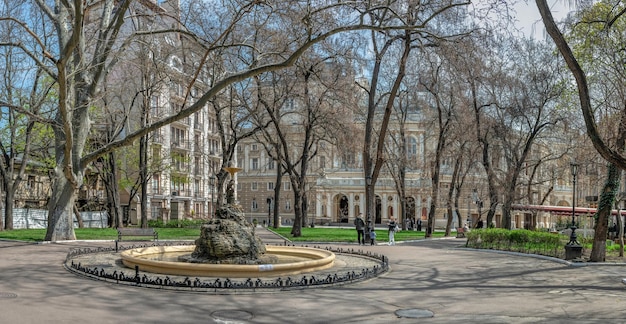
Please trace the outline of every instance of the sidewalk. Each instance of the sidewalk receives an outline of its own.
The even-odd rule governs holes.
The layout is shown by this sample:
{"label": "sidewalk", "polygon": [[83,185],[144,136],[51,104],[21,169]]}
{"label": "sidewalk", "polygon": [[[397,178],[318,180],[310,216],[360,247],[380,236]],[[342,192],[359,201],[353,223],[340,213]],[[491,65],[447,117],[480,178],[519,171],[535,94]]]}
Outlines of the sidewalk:
{"label": "sidewalk", "polygon": [[[28,244],[0,240],[0,323],[292,323],[523,323],[624,323],[626,311],[622,306],[626,300],[626,290],[621,282],[626,275],[626,267],[606,265],[574,267],[548,259],[461,249],[464,239],[426,240],[389,246],[332,245],[345,248],[361,249],[389,256],[391,270],[383,276],[363,282],[339,287],[244,295],[213,295],[179,291],[169,291],[111,284],[79,277],[66,271],[62,265],[69,248],[111,246],[113,242],[70,242],[54,244]],[[256,231],[264,239],[282,241],[264,228]]]}

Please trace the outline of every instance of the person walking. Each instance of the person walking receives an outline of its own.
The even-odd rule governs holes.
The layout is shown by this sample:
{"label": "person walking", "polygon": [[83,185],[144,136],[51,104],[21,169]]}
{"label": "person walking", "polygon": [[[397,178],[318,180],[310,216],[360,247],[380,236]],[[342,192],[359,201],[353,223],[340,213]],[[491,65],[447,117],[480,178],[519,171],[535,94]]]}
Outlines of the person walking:
{"label": "person walking", "polygon": [[387,224],[388,226],[389,245],[395,245],[395,233],[397,230],[397,224],[394,219],[391,215]]}
{"label": "person walking", "polygon": [[361,213],[355,218],[354,223],[357,233],[357,241],[360,246],[362,244],[365,245],[365,223],[362,217],[362,213]]}

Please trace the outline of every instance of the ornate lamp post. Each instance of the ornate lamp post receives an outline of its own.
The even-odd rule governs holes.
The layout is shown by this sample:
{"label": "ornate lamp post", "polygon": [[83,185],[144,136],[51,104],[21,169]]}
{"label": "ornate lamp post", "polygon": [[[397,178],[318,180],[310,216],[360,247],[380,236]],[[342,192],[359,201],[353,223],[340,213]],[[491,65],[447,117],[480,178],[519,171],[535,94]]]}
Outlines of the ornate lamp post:
{"label": "ornate lamp post", "polygon": [[572,232],[570,238],[570,243],[574,241],[576,241],[577,237],[575,233],[576,227],[575,220],[575,216],[576,194],[576,178],[577,176],[578,164],[574,162],[570,163],[570,170],[573,178],[572,203],[572,222],[571,226]]}
{"label": "ornate lamp post", "polygon": [[272,226],[271,225],[271,212],[272,200],[274,200],[270,197],[268,197],[266,201],[268,206],[268,227]]}
{"label": "ornate lamp post", "polygon": [[209,182],[211,189],[211,193],[210,206],[210,218],[213,218],[214,214],[213,206],[214,194],[215,180],[216,180],[215,176],[211,175],[209,178]]}
{"label": "ornate lamp post", "polygon": [[[370,210],[366,209],[366,220],[365,219],[366,225],[364,239],[366,244],[371,242],[370,233],[373,230],[375,230],[375,220],[374,216],[370,214]],[[372,177],[368,175],[369,176],[365,176],[366,188],[370,188],[372,184]],[[367,191],[364,196],[367,197]],[[367,208],[367,200],[366,202],[366,207]],[[374,191],[373,187],[371,190]]]}
{"label": "ornate lamp post", "polygon": [[571,228],[570,241],[566,244],[565,248],[566,252],[565,259],[568,260],[575,259],[581,257],[582,253],[582,247],[577,240],[577,236],[575,232],[576,228],[575,219],[576,193],[576,179],[578,168],[578,164],[574,162],[570,162],[570,169],[572,176],[573,180],[572,209],[572,221]]}

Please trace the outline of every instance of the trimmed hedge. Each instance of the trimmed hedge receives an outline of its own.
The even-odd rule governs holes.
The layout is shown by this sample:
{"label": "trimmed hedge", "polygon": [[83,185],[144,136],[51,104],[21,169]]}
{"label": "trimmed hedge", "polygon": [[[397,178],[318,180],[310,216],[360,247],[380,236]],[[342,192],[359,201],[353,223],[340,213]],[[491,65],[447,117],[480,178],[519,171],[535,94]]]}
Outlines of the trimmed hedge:
{"label": "trimmed hedge", "polygon": [[206,223],[207,220],[198,219],[192,220],[185,219],[183,220],[172,220],[165,223],[159,220],[148,220],[148,227],[159,228],[200,228],[202,224]]}
{"label": "trimmed hedge", "polygon": [[479,229],[473,230],[466,234],[467,238],[466,246],[478,249],[492,249],[542,255],[550,256],[560,258],[564,258],[564,245],[568,242],[568,238],[562,235],[558,234],[520,229],[510,230],[495,228],[490,228],[486,229]]}

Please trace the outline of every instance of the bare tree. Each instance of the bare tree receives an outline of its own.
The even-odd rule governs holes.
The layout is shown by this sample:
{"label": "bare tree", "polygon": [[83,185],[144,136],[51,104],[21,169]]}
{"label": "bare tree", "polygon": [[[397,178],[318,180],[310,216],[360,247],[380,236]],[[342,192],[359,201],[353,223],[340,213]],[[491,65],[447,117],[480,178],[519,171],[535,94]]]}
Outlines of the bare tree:
{"label": "bare tree", "polygon": [[[374,15],[370,17],[374,23],[382,24],[390,20],[398,19],[404,21],[406,26],[413,28],[398,32],[389,30],[382,33],[372,32],[372,50],[374,57],[374,63],[368,85],[361,85],[368,95],[363,152],[363,166],[365,182],[366,210],[366,220],[369,226],[374,226],[374,189],[384,163],[384,149],[388,127],[392,111],[406,72],[406,65],[412,50],[420,42],[425,43],[432,42],[433,38],[443,37],[429,24],[443,17],[447,13],[466,6],[469,2],[460,1],[455,2],[436,4],[432,7],[419,5],[411,1],[407,6],[395,8],[384,15]],[[386,64],[392,64],[396,67],[396,74],[385,84],[390,85],[384,90],[379,83],[381,76],[381,68]],[[386,58],[396,53],[393,63]],[[375,121],[381,122],[375,126]],[[452,34],[457,34],[455,29]]]}
{"label": "bare tree", "polygon": [[[32,161],[33,147],[36,143],[37,133],[42,131],[42,127],[36,127],[36,123],[44,121],[49,115],[48,108],[52,101],[53,87],[50,80],[46,78],[45,70],[28,60],[26,54],[18,48],[12,47],[0,47],[0,68],[2,72],[0,83],[0,169],[1,191],[3,195],[3,214],[0,218],[0,231],[5,229],[9,230],[13,229],[13,212],[16,192],[23,182],[27,169],[36,169]],[[27,33],[21,28],[7,20],[0,20],[0,44],[11,43],[18,39],[27,39]],[[4,2],[0,16],[9,17],[21,13],[19,4]],[[42,23],[41,17],[31,16],[30,18],[34,24]],[[38,59],[43,59],[43,53],[34,53]]]}
{"label": "bare tree", "polygon": [[[610,214],[616,194],[619,175],[615,168],[626,170],[626,159],[624,155],[626,142],[626,103],[623,84],[626,79],[626,70],[623,63],[626,59],[626,53],[623,48],[624,38],[624,21],[626,9],[621,1],[607,1],[593,7],[594,10],[583,11],[571,18],[579,20],[574,24],[570,40],[566,40],[556,23],[545,0],[535,0],[547,32],[554,42],[576,82],[581,111],[585,123],[587,135],[597,151],[609,164],[608,177],[602,192],[596,218],[596,227],[590,261],[603,261],[605,256],[605,238],[608,230]],[[601,110],[608,110],[617,127],[605,127],[605,135],[601,132],[597,122],[598,110],[591,102],[596,99]],[[588,80],[589,73],[599,87],[592,88]],[[576,55],[570,45],[578,43]],[[598,94],[601,98],[594,98],[593,94]]]}
{"label": "bare tree", "polygon": [[[535,0],[547,32],[556,44],[556,46],[576,81],[582,116],[585,122],[587,134],[596,150],[608,161],[614,164],[620,168],[626,171],[626,157],[623,155],[624,151],[624,147],[614,147],[605,139],[601,136],[594,113],[595,109],[592,105],[592,99],[586,73],[582,66],[576,57],[567,41],[556,24],[546,0]],[[613,36],[622,34],[624,30],[616,30],[625,17],[626,11],[623,6],[619,6],[620,1],[616,1],[614,6],[609,6],[612,10],[606,13],[602,18],[594,17],[582,23],[596,25],[602,27],[607,33],[597,33],[592,37],[603,37],[603,39],[611,45],[610,38]],[[621,63],[623,69],[624,52],[622,47],[613,48],[614,58]],[[622,110],[620,119],[622,126],[626,118],[626,107],[621,107]],[[606,43],[600,40],[599,44]]]}

